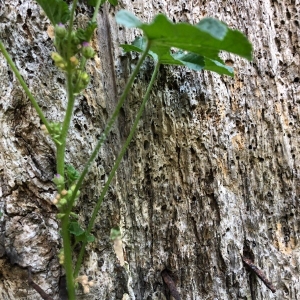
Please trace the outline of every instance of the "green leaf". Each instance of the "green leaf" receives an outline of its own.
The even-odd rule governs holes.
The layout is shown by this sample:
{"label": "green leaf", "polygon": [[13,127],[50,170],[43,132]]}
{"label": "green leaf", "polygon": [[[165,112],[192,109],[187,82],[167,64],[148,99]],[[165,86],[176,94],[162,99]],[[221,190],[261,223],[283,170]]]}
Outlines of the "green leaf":
{"label": "green leaf", "polygon": [[219,61],[212,60],[208,58],[205,58],[205,70],[213,71],[218,73],[219,74],[224,74],[228,75],[232,77],[234,76],[234,72],[233,68],[224,64],[219,62]]}
{"label": "green leaf", "polygon": [[78,28],[76,35],[80,42],[81,43],[85,41],[90,41],[93,35],[94,31],[97,27],[97,23],[95,22],[90,21],[85,29],[80,28],[79,30]]}
{"label": "green leaf", "polygon": [[227,30],[228,29],[226,25],[223,23],[215,19],[211,18],[206,18],[202,20],[195,26],[204,32],[206,32],[215,38],[221,40],[226,36]]}
{"label": "green leaf", "polygon": [[[96,6],[97,0],[88,0],[87,4],[94,7]],[[106,0],[104,0],[104,1],[105,1]]]}
{"label": "green leaf", "polygon": [[78,223],[79,222],[70,222],[69,225],[69,232],[75,236],[75,243],[84,242],[92,242],[96,239],[95,238],[92,234],[87,235],[87,234],[81,227]]}
{"label": "green leaf", "polygon": [[95,241],[95,237],[91,234],[87,235],[85,231],[83,234],[76,236],[75,237],[75,243],[84,242],[93,242]]}
{"label": "green leaf", "polygon": [[[159,60],[161,64],[178,65],[184,65],[194,70],[198,71],[204,69],[204,57],[196,54],[190,53],[183,53],[183,51],[179,51],[171,54],[168,47],[162,48],[164,47],[159,47],[159,49],[153,50],[157,52],[149,51],[147,54],[157,61]],[[143,52],[146,46],[146,41],[143,37],[138,37],[131,45],[123,44],[121,46],[125,52],[135,51],[138,52]],[[156,54],[159,53],[159,56]]]}
{"label": "green leaf", "polygon": [[205,68],[205,61],[204,57],[193,53],[187,52],[179,51],[171,55],[176,59],[176,60],[181,62],[184,65],[195,71],[199,71]]}
{"label": "green leaf", "polygon": [[[141,52],[141,53],[145,50],[146,46],[146,39],[142,37],[137,37],[132,43],[131,45],[126,44],[122,44],[120,45],[126,53],[127,52],[133,51],[137,52]],[[158,59],[158,55],[152,51],[149,51],[148,54],[150,56],[155,60],[157,61]]]}
{"label": "green leaf", "polygon": [[91,234],[89,234],[86,238],[88,243],[93,242],[95,241],[95,237]]}
{"label": "green leaf", "polygon": [[72,165],[66,165],[66,174],[68,181],[69,184],[71,184],[79,178],[80,174]]}
{"label": "green leaf", "polygon": [[[217,72],[219,74],[225,74],[230,76],[234,76],[233,68],[225,65],[221,60],[219,61],[212,60],[206,57],[204,57],[194,53],[181,51],[182,50],[170,54],[168,47],[167,52],[161,55],[159,59],[161,64],[178,65],[183,65],[195,71],[206,70]],[[125,44],[121,45],[121,46],[125,52],[135,51],[138,52],[143,52],[146,46],[146,40],[142,37],[137,37],[131,45]],[[147,54],[152,57],[154,60],[158,60],[157,54],[151,51]]]}
{"label": "green leaf", "polygon": [[[104,4],[106,1],[108,1],[111,5],[115,6],[118,5],[118,0],[102,0],[101,1],[100,5]],[[95,7],[98,1],[99,0],[88,0],[88,5],[93,6]]]}
{"label": "green leaf", "polygon": [[[98,0],[88,0],[88,5],[95,7],[97,4]],[[100,5],[104,4],[107,0],[101,0],[101,1]]]}
{"label": "green leaf", "polygon": [[[131,13],[123,10],[116,15],[117,22],[130,28],[134,27],[142,29],[144,34],[144,38],[137,38],[132,45],[122,45],[124,51],[132,51],[143,52],[146,46],[147,39],[150,44],[150,50],[148,54],[163,64],[184,65],[194,70],[199,70],[204,69],[227,75],[233,76],[233,69],[225,65],[219,55],[220,51],[225,51],[236,54],[249,60],[252,60],[252,46],[246,37],[239,31],[230,29],[223,23],[212,18],[206,18],[200,21],[197,25],[193,25],[186,23],[181,23],[175,24],[168,20],[166,16],[161,14],[157,15],[151,24],[143,23]],[[182,51],[172,53],[174,48],[180,49]]]}
{"label": "green leaf", "polygon": [[74,235],[77,236],[79,236],[83,234],[84,233],[86,232],[80,227],[81,226],[77,223],[79,222],[70,222],[69,225],[69,232]]}
{"label": "green leaf", "polygon": [[108,0],[108,1],[111,5],[116,6],[118,4],[118,0]]}
{"label": "green leaf", "polygon": [[78,219],[79,216],[77,216],[79,215],[73,212],[70,212],[70,218],[77,219]]}
{"label": "green leaf", "polygon": [[223,50],[231,53],[236,54],[250,61],[252,60],[252,46],[251,44],[244,34],[237,30],[233,30],[229,29],[225,37],[220,46],[221,50]]}
{"label": "green leaf", "polygon": [[115,226],[117,227],[111,228],[110,235],[110,239],[113,240],[118,239],[116,238],[121,238],[121,231],[119,226]]}
{"label": "green leaf", "polygon": [[136,16],[129,12],[124,10],[120,10],[116,15],[116,19],[117,23],[118,23],[125,26],[129,28],[135,28],[133,27],[141,28],[141,27],[143,24]]}
{"label": "green leaf", "polygon": [[36,2],[40,5],[51,22],[54,26],[60,23],[65,24],[70,18],[70,12],[67,3],[62,0],[36,0]]}

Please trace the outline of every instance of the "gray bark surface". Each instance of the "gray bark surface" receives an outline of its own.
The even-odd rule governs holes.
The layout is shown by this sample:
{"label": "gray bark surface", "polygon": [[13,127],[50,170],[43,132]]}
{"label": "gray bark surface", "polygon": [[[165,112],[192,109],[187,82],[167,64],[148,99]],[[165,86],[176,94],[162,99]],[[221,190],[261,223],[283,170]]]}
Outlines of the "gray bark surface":
{"label": "gray bark surface", "polygon": [[[89,245],[81,273],[89,276],[96,282],[89,295],[84,295],[78,290],[78,299],[143,299],[147,300],[172,299],[160,272],[167,269],[182,299],[279,299],[298,299],[300,292],[299,272],[300,264],[299,234],[300,230],[299,132],[300,72],[299,22],[300,6],[298,0],[270,1],[207,1],[193,0],[161,1],[123,0],[116,9],[106,5],[101,9],[98,20],[98,31],[93,40],[98,56],[87,66],[92,78],[89,88],[77,99],[68,145],[67,162],[80,169],[86,161],[116,104],[117,98],[137,61],[137,54],[124,55],[119,47],[120,43],[131,42],[138,31],[125,29],[115,23],[114,15],[121,7],[133,12],[144,21],[150,22],[155,14],[163,11],[174,22],[185,21],[195,23],[205,16],[215,17],[246,34],[254,46],[253,63],[227,54],[222,55],[227,63],[235,65],[234,79],[207,72],[193,72],[183,68],[161,67],[158,81],[153,91],[137,133],[104,202],[93,232],[97,241]],[[59,281],[62,275],[57,256],[60,246],[59,230],[55,207],[51,201],[55,195],[55,188],[51,180],[55,173],[55,149],[53,143],[40,131],[40,121],[1,54],[0,57],[0,209],[3,213],[0,222],[0,299],[41,299],[28,285],[27,267],[32,267],[34,281],[55,299],[61,299]],[[54,50],[48,21],[34,1],[0,0],[0,37],[49,120],[60,121],[65,107],[64,75],[54,67],[50,55]],[[144,65],[116,124],[87,178],[76,208],[83,225],[88,223],[92,209],[117,155],[126,138],[150,78],[153,65],[149,60]],[[252,259],[276,288],[275,294],[246,267],[242,260],[243,255]],[[92,12],[81,3],[77,11],[76,25],[85,24]],[[109,239],[111,227],[121,227],[122,241],[113,242]]]}

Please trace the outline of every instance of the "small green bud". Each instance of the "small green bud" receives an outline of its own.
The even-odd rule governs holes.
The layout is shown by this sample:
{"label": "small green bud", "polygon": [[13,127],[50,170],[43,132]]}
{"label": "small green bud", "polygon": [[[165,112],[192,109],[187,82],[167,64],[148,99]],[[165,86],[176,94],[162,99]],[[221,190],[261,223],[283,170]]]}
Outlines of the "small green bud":
{"label": "small green bud", "polygon": [[74,94],[76,95],[82,91],[82,90],[86,88],[88,84],[90,79],[89,75],[85,72],[78,71],[73,74],[73,76],[72,80],[75,88],[74,89]]}
{"label": "small green bud", "polygon": [[66,215],[62,213],[58,213],[57,216],[58,219],[61,219]]}
{"label": "small green bud", "polygon": [[59,24],[55,26],[55,34],[56,38],[61,39],[62,39],[67,35],[67,31],[65,27],[62,23],[59,23]]}
{"label": "small green bud", "polygon": [[95,53],[94,49],[90,46],[88,42],[83,42],[82,45],[82,51],[81,49],[82,54],[86,59],[93,58],[95,54]]}
{"label": "small green bud", "polygon": [[84,81],[87,81],[89,79],[89,75],[85,72],[82,72],[80,75],[80,79]]}
{"label": "small green bud", "polygon": [[55,65],[59,68],[64,71],[66,70],[67,66],[65,63],[56,63]]}
{"label": "small green bud", "polygon": [[72,67],[76,67],[79,63],[78,59],[74,56],[73,55],[70,59],[70,60]]}
{"label": "small green bud", "polygon": [[51,55],[51,56],[54,61],[56,66],[61,69],[64,70],[66,69],[67,65],[67,64],[63,58],[64,57],[61,57],[58,53],[54,52]]}
{"label": "small green bud", "polygon": [[50,130],[50,135],[53,140],[54,141],[59,143],[58,139],[60,138],[62,127],[61,123],[52,122],[49,124]]}
{"label": "small green bud", "polygon": [[86,86],[88,85],[90,78],[90,77],[86,72],[82,72],[80,75],[81,86],[87,87]]}
{"label": "small green bud", "polygon": [[67,204],[67,199],[65,198],[61,198],[59,202],[60,207],[61,206]]}
{"label": "small green bud", "polygon": [[72,31],[71,36],[71,43],[75,46],[79,45],[80,43],[80,41],[78,37],[77,36],[76,31]]}
{"label": "small green bud", "polygon": [[78,219],[78,215],[76,213],[72,212],[70,212],[70,217],[73,218]]}
{"label": "small green bud", "polygon": [[53,52],[51,55],[52,59],[56,62],[54,63],[64,62],[64,60],[57,52]]}
{"label": "small green bud", "polygon": [[56,174],[54,178],[53,177],[53,182],[55,183],[57,187],[61,187],[60,186],[64,185],[64,177],[59,174]]}

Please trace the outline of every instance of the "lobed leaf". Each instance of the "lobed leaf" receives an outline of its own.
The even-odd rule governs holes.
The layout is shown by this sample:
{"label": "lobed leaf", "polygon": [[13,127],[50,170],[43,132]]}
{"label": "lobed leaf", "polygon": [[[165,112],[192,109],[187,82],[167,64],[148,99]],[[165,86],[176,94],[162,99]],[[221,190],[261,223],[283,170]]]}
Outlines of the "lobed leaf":
{"label": "lobed leaf", "polygon": [[[173,53],[172,54],[167,46],[164,50],[164,52],[162,47],[160,47],[161,52],[159,57],[154,51],[149,51],[148,55],[152,57],[155,61],[159,60],[161,64],[178,65],[183,65],[193,70],[198,71],[202,70],[202,69],[216,72],[220,74],[225,74],[231,76],[235,75],[232,68],[227,66],[219,58],[219,61],[212,60],[194,53],[181,50]],[[143,52],[146,47],[146,39],[142,37],[137,37],[131,45],[125,44],[121,45],[121,46],[125,52],[135,51],[138,52]]]}
{"label": "lobed leaf", "polygon": [[[101,5],[108,1],[111,5],[116,6],[118,4],[118,0],[101,0],[100,5]],[[93,6],[95,7],[98,1],[99,0],[88,0],[88,5]]]}
{"label": "lobed leaf", "polygon": [[79,30],[78,28],[76,35],[80,42],[81,43],[85,41],[90,41],[93,35],[94,31],[97,27],[97,23],[95,22],[90,21],[85,29],[80,28]]}
{"label": "lobed leaf", "polygon": [[[143,23],[135,16],[129,12],[122,10],[116,14],[117,23],[130,28],[140,28],[144,34],[144,38],[138,38],[130,45],[122,45],[124,51],[134,51],[143,52],[146,46],[147,39],[150,44],[150,48],[149,55],[163,64],[184,65],[194,70],[199,70],[204,69],[227,75],[233,76],[233,69],[225,65],[219,55],[221,50],[236,54],[249,60],[252,60],[252,46],[246,37],[239,31],[229,29],[224,23],[212,18],[205,18],[195,25],[184,23],[173,24],[164,14],[158,14],[150,24]],[[181,51],[173,53],[174,48],[180,49]]]}
{"label": "lobed leaf", "polygon": [[81,235],[85,232],[78,223],[79,222],[70,222],[69,225],[69,232],[76,236],[80,236]]}
{"label": "lobed leaf", "polygon": [[108,1],[111,5],[116,6],[118,4],[118,0],[108,0]]}
{"label": "lobed leaf", "polygon": [[223,23],[215,19],[211,18],[206,18],[202,20],[195,26],[204,32],[206,32],[217,39],[222,40],[226,35],[228,27]]}
{"label": "lobed leaf", "polygon": [[141,27],[143,24],[135,15],[125,10],[120,10],[116,15],[116,19],[117,23],[118,23],[125,26],[129,28],[135,28],[133,27],[141,28]]}
{"label": "lobed leaf", "polygon": [[[97,4],[98,0],[88,0],[87,4],[88,2],[88,5],[95,7]],[[101,0],[100,6],[101,5],[107,1],[108,0]]]}
{"label": "lobed leaf", "polygon": [[232,77],[234,76],[234,72],[233,68],[224,64],[219,62],[219,61],[212,60],[208,58],[205,58],[205,70],[213,71],[218,73],[219,74],[223,74],[228,75]]}
{"label": "lobed leaf", "polygon": [[36,0],[37,3],[41,6],[44,11],[46,15],[54,26],[60,23],[65,24],[70,18],[70,12],[67,3],[62,0]]}
{"label": "lobed leaf", "polygon": [[86,231],[84,231],[78,223],[79,222],[70,222],[69,225],[69,232],[74,235],[75,239],[75,243],[84,242],[92,242],[96,239],[95,238],[92,234],[87,235]]}

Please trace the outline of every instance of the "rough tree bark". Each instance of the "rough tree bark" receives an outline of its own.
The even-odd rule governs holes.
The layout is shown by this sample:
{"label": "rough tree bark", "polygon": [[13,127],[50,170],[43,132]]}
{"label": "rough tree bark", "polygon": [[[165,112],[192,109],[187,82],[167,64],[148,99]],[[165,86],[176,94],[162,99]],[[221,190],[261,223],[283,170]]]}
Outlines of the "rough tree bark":
{"label": "rough tree bark", "polygon": [[[216,17],[245,33],[254,45],[254,61],[249,63],[234,56],[223,55],[228,64],[234,64],[236,74],[234,79],[205,72],[196,73],[180,68],[163,67],[138,131],[104,202],[94,231],[97,241],[89,246],[82,272],[92,277],[96,283],[91,294],[85,296],[79,291],[78,299],[170,299],[170,292],[161,275],[163,269],[175,280],[176,288],[182,299],[298,299],[300,293],[299,202],[300,193],[299,170],[299,103],[300,99],[299,70],[299,1],[172,0],[164,1],[123,0],[116,9],[105,4],[98,18],[99,29],[93,41],[99,56],[88,66],[92,76],[92,83],[76,103],[74,120],[69,137],[67,160],[80,169],[96,142],[137,59],[135,54],[125,56],[117,45],[122,42],[130,42],[134,37],[134,32],[115,25],[114,15],[120,6],[136,14],[145,21],[150,21],[157,12],[164,12],[175,21],[187,21],[195,23],[204,16]],[[64,299],[59,294],[61,272],[57,257],[60,241],[55,207],[50,202],[56,192],[51,181],[55,172],[54,144],[40,131],[40,121],[4,59],[0,54],[1,98],[0,181],[1,234],[0,243],[0,299],[41,299],[27,284],[27,267],[32,266],[33,280],[55,299]],[[47,30],[49,23],[33,0],[0,0],[0,35],[30,88],[49,119],[59,121],[65,106],[64,77],[53,65],[50,56],[53,46]],[[98,196],[119,150],[127,135],[154,66],[148,61],[144,66],[114,129],[87,178],[77,210],[84,225],[88,222],[92,207]],[[243,255],[263,271],[277,290],[273,294],[242,262]],[[110,229],[119,225],[122,232],[122,253],[117,257],[109,237]],[[76,24],[80,25],[88,20],[91,10],[80,4]]]}

